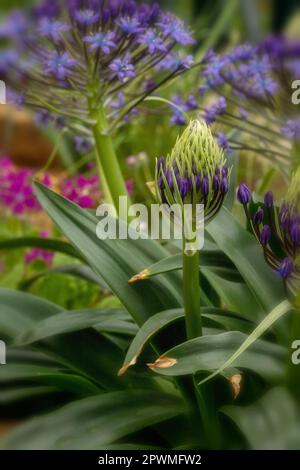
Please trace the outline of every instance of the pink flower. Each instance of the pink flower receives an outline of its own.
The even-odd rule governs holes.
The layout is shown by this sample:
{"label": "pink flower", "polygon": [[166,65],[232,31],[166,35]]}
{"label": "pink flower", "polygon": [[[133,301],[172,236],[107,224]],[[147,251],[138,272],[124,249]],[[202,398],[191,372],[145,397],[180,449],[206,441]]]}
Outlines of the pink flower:
{"label": "pink flower", "polygon": [[99,178],[95,176],[86,177],[81,175],[73,179],[66,179],[63,183],[61,187],[61,191],[64,197],[77,204],[81,207],[86,209],[90,209],[96,205],[100,195],[99,192]]}
{"label": "pink flower", "polygon": [[[38,247],[35,247],[26,253],[24,259],[26,264],[30,264],[38,260],[44,262],[49,268],[51,265],[54,257],[54,253],[43,249]],[[47,238],[50,234],[46,231],[42,231],[39,235],[43,238]]]}

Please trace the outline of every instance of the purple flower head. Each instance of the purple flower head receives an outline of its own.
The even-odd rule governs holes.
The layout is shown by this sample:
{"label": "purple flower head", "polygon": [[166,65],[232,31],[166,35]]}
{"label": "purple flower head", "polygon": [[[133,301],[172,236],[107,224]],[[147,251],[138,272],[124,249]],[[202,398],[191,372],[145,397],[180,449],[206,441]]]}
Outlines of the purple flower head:
{"label": "purple flower head", "polygon": [[116,59],[111,63],[110,68],[113,71],[117,73],[118,80],[123,83],[127,82],[127,81],[136,76],[136,73],[135,68],[131,61],[131,56],[128,52],[121,60],[120,58]]}
{"label": "purple flower head", "polygon": [[83,9],[75,10],[74,13],[74,18],[78,24],[82,27],[88,27],[93,25],[98,22],[100,18],[100,13],[92,9],[86,8],[81,8]]}
{"label": "purple flower head", "polygon": [[127,36],[135,35],[140,33],[144,31],[144,28],[142,27],[138,18],[134,16],[132,17],[126,16],[128,17],[121,17],[119,21],[118,20],[118,24],[122,32]]}
{"label": "purple flower head", "polygon": [[171,37],[173,40],[179,44],[186,45],[190,45],[196,43],[191,34],[185,26],[183,21],[170,14],[165,14],[167,15],[162,15],[161,21],[156,24],[161,29],[163,36],[167,37]]}
{"label": "purple flower head", "polygon": [[62,34],[65,32],[69,31],[70,27],[65,23],[58,21],[52,20],[47,18],[43,18],[40,20],[39,27],[39,32],[42,37],[45,37],[51,40],[55,43],[61,42]]}
{"label": "purple flower head", "polygon": [[246,205],[250,202],[251,198],[251,192],[249,188],[244,184],[241,184],[238,188],[237,192],[237,196],[238,200],[241,204]]}
{"label": "purple flower head", "polygon": [[[166,81],[172,79],[172,73],[182,73],[193,65],[193,56],[184,54],[178,45],[187,46],[193,42],[188,28],[173,15],[163,13],[158,4],[149,5],[133,0],[68,0],[64,2],[46,0],[37,7],[18,12],[13,20],[5,21],[3,34],[12,38],[17,55],[13,57],[0,57],[0,76],[9,77],[7,83],[14,90],[24,90],[24,102],[35,109],[40,108],[43,102],[52,115],[54,106],[57,113],[69,117],[63,124],[74,132],[78,124],[87,128],[90,124],[92,111],[91,100],[98,101],[113,122],[117,119],[119,125],[138,114],[138,109],[134,106],[134,102],[142,103],[146,96],[156,90]],[[196,109],[195,101],[191,95],[186,101],[185,108],[191,110]],[[131,110],[125,115],[121,109],[125,104]],[[111,112],[118,100],[120,112]],[[120,92],[125,98],[122,105],[119,99]],[[141,77],[141,80],[130,80],[135,77]],[[18,41],[14,30],[18,30]]]}
{"label": "purple flower head", "polygon": [[45,70],[46,73],[52,75],[57,79],[62,81],[66,80],[74,68],[78,63],[75,59],[71,58],[67,52],[60,53],[56,52],[51,52],[49,58],[45,62],[46,69]]}
{"label": "purple flower head", "polygon": [[106,55],[110,53],[112,49],[116,49],[116,45],[114,41],[115,36],[115,32],[111,32],[103,33],[99,32],[94,35],[84,37],[84,41],[90,45],[90,49],[91,51],[100,50]]}
{"label": "purple flower head", "polygon": [[158,36],[156,32],[152,30],[148,30],[140,36],[139,35],[138,42],[141,44],[147,47],[148,51],[150,54],[159,53],[165,53],[167,50],[166,46],[162,39]]}

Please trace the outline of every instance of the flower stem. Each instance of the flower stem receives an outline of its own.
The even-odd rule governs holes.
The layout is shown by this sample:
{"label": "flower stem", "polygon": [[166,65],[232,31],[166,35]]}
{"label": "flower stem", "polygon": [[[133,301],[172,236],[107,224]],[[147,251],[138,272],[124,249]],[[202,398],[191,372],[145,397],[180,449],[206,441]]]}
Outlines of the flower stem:
{"label": "flower stem", "polygon": [[94,121],[95,123],[92,129],[94,137],[96,148],[97,162],[100,175],[105,196],[108,201],[112,201],[116,209],[117,213],[119,213],[119,197],[122,196],[128,197],[125,182],[120,167],[114,148],[111,136],[106,133],[108,125],[105,113],[102,106],[101,106],[96,109],[93,105],[93,100],[89,101],[90,116]]}
{"label": "flower stem", "polygon": [[[183,294],[187,339],[190,340],[202,336],[202,323],[200,301],[201,295],[199,279],[199,262],[200,254],[198,249],[191,254],[186,253],[185,248],[186,244],[184,240],[183,247]],[[219,441],[219,426],[212,392],[210,383],[200,387],[197,384],[196,378],[192,376],[191,387],[193,389],[194,405],[199,411],[200,418],[203,424],[207,445],[211,448],[217,448]],[[193,421],[196,421],[194,416]]]}
{"label": "flower stem", "polygon": [[185,314],[186,330],[188,339],[192,339],[199,336],[202,336],[202,324],[200,308],[200,296],[199,273],[199,252],[197,251],[191,255],[186,254],[183,248],[183,295]]}

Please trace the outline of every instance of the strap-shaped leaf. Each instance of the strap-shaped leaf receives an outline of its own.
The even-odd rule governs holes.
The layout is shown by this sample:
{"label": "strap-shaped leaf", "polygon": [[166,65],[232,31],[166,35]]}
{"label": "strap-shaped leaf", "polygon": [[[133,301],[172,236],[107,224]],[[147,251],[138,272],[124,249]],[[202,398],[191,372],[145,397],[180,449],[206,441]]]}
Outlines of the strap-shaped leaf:
{"label": "strap-shaped leaf", "polygon": [[[96,228],[99,221],[96,217],[36,182],[36,192],[39,200],[50,216],[79,251],[96,273],[100,275],[140,325],[155,312],[172,307],[179,307],[181,303],[180,278],[177,273],[173,273],[156,280],[149,281],[140,286],[128,286],[128,281],[136,272],[166,256],[167,252],[157,243],[151,240],[101,240],[97,238]],[[125,230],[124,222],[118,221]]]}
{"label": "strap-shaped leaf", "polygon": [[[60,335],[40,341],[35,347],[49,356],[52,357],[75,373],[94,380],[105,388],[113,388],[120,385],[119,381],[117,377],[117,372],[121,366],[123,357],[122,350],[107,337],[98,334],[95,330],[90,328]],[[54,304],[29,294],[13,290],[5,289],[0,289],[0,337],[6,339],[10,342],[23,333],[35,327],[36,323],[61,312],[62,308]]]}
{"label": "strap-shaped leaf", "polygon": [[274,308],[260,323],[254,330],[251,334],[246,337],[242,343],[230,357],[212,374],[203,380],[201,383],[203,383],[211,379],[217,375],[221,373],[227,368],[239,361],[251,346],[256,344],[259,338],[280,318],[292,310],[292,307],[289,301],[285,300]]}
{"label": "strap-shaped leaf", "polygon": [[[152,370],[161,374],[171,376],[177,376],[193,374],[203,371],[213,371],[217,369],[219,374],[226,369],[220,367],[238,348],[246,339],[247,335],[234,331],[195,338],[173,348],[165,353],[152,364],[149,365]],[[244,368],[249,369],[259,374],[266,379],[271,380],[278,380],[283,378],[285,371],[285,363],[287,352],[285,348],[263,340],[258,340],[243,354],[236,357],[228,366]]]}
{"label": "strap-shaped leaf", "polygon": [[248,406],[243,407],[239,406],[230,406],[224,407],[221,411],[232,419],[243,433],[252,449],[259,450],[300,450],[300,428],[299,424],[300,416],[300,411],[299,407],[287,390],[282,388],[274,388],[267,393],[258,401]]}
{"label": "strap-shaped leaf", "polygon": [[159,423],[184,413],[183,402],[177,396],[166,394],[161,394],[152,390],[129,390],[131,391],[112,392],[78,401],[64,407],[53,413],[33,419],[21,426],[8,437],[2,445],[3,449],[18,450],[48,450],[71,449],[89,450],[104,449],[109,445],[126,436],[155,424]]}
{"label": "strap-shaped leaf", "polygon": [[[153,316],[142,326],[133,340],[127,353],[122,367],[119,372],[119,375],[123,375],[128,369],[130,367],[136,364],[138,358],[147,344],[153,339],[153,337],[167,327],[180,320],[184,321],[184,309],[173,309],[171,310],[163,311]],[[250,328],[251,323],[243,320],[234,312],[220,309],[213,307],[203,307],[201,312],[203,316],[205,326],[208,320],[209,320],[220,325],[224,328],[235,326],[235,328],[240,328],[242,331]]]}
{"label": "strap-shaped leaf", "polygon": [[[133,282],[131,283],[143,280],[162,274],[169,272],[182,270],[182,254],[176,254],[166,257],[150,266],[146,268],[136,275],[129,281]],[[201,251],[201,255],[200,266],[208,266],[221,268],[225,268],[234,270],[234,266],[228,257],[218,250]]]}
{"label": "strap-shaped leaf", "polygon": [[98,331],[133,335],[137,330],[136,324],[129,322],[130,318],[124,309],[86,309],[72,311],[62,312],[35,323],[33,327],[19,335],[14,341],[14,346],[24,346],[54,336],[73,332],[95,327]]}
{"label": "strap-shaped leaf", "polygon": [[7,364],[5,367],[1,368],[0,379],[0,384],[17,381],[25,381],[38,383],[54,387],[59,390],[69,391],[77,395],[85,396],[94,395],[100,392],[101,389],[87,379],[78,375],[72,374],[51,368],[43,367],[37,365],[21,364]]}
{"label": "strap-shaped leaf", "polygon": [[36,247],[51,251],[58,252],[71,256],[75,258],[82,259],[78,251],[73,248],[73,246],[68,243],[61,240],[47,238],[35,237],[22,237],[18,238],[10,239],[0,241],[0,250],[11,250],[21,248],[30,248]]}

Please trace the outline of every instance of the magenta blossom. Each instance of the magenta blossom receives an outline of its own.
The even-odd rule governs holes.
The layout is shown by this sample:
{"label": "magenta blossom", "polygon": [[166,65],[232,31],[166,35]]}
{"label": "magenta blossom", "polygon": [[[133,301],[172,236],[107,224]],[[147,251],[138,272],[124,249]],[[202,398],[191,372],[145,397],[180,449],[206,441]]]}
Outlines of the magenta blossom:
{"label": "magenta blossom", "polygon": [[99,191],[99,180],[97,176],[93,176],[87,177],[81,175],[74,179],[67,179],[62,183],[61,191],[64,197],[77,204],[81,207],[86,209],[90,209],[96,206],[100,196]]}
{"label": "magenta blossom", "polygon": [[[34,194],[32,183],[33,173],[31,170],[23,168],[19,169],[15,167],[11,159],[7,157],[0,157],[0,204],[4,206],[8,211],[14,215],[21,216],[28,211],[39,211],[41,208]],[[45,174],[43,177],[42,182],[47,186],[51,186],[51,181],[49,175]]]}
{"label": "magenta blossom", "polygon": [[[43,249],[42,248],[34,247],[34,248],[27,252],[25,255],[24,259],[26,264],[30,264],[36,261],[41,261],[43,262],[49,267],[52,263],[54,257],[54,253]],[[49,234],[47,231],[43,231],[38,235],[43,238],[48,238]]]}

